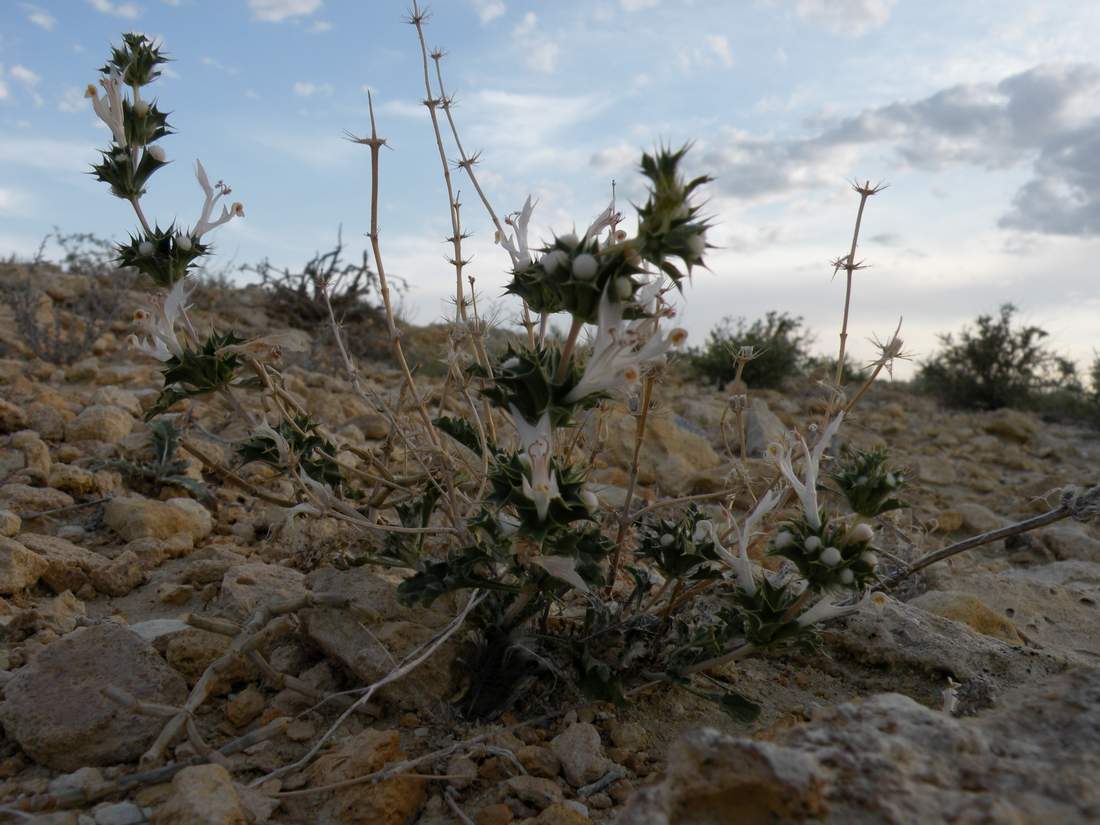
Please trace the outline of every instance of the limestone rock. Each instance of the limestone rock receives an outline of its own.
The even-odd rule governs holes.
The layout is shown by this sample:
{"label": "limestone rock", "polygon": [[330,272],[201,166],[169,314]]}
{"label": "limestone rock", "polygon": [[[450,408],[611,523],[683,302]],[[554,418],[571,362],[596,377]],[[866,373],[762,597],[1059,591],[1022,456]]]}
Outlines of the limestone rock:
{"label": "limestone rock", "polygon": [[961,502],[956,507],[962,518],[963,525],[968,529],[977,532],[985,532],[997,529],[1008,524],[1009,520],[995,513],[984,505],[974,502]]}
{"label": "limestone rock", "polygon": [[44,484],[50,476],[51,460],[49,449],[45,443],[39,438],[38,433],[32,430],[24,430],[14,434],[11,438],[11,445],[24,453],[24,472],[33,481],[38,484]]}
{"label": "limestone rock", "polygon": [[220,765],[206,764],[183,768],[172,780],[170,797],[167,803],[157,810],[151,820],[151,825],[247,825],[248,820],[242,807],[240,798],[226,769]]}
{"label": "limestone rock", "polygon": [[107,559],[60,537],[31,533],[22,533],[16,538],[21,544],[44,559],[49,565],[42,575],[43,580],[56,594],[68,590],[75,592],[86,584],[95,582],[107,565]]}
{"label": "limestone rock", "polygon": [[915,598],[909,603],[922,609],[948,619],[965,623],[978,632],[1017,645],[1023,643],[1013,623],[1002,615],[994,611],[975,595],[950,591],[930,591]]}
{"label": "limestone rock", "polygon": [[74,465],[54,463],[49,468],[47,477],[49,486],[73,495],[86,495],[96,491],[98,486],[95,474],[83,468]]}
{"label": "limestone rock", "polygon": [[210,533],[213,525],[210,515],[202,505],[190,499],[176,498],[163,501],[134,497],[115,497],[105,507],[104,522],[127,542],[142,538],[167,539],[179,533],[190,535],[193,541],[199,541]]}
{"label": "limestone rock", "polygon": [[257,562],[252,562],[228,568],[222,580],[219,603],[226,611],[239,618],[246,619],[259,605],[301,596],[305,591],[305,576],[300,572],[287,567]]}
{"label": "limestone rock", "polygon": [[917,474],[919,479],[924,482],[937,485],[949,485],[958,482],[958,471],[954,463],[942,457],[933,455],[926,455],[917,460]]}
{"label": "limestone rock", "polygon": [[1040,422],[1031,414],[1007,408],[1003,408],[988,414],[982,428],[987,432],[1018,443],[1027,443],[1039,429]]}
{"label": "limestone rock", "polygon": [[28,425],[28,415],[22,407],[1,398],[0,399],[0,433],[9,433],[25,429]]}
{"label": "limestone rock", "polygon": [[[641,452],[639,481],[643,484],[659,484],[663,492],[674,495],[713,491],[721,486],[720,475],[726,465],[705,437],[683,426],[671,415],[658,411],[648,418],[645,440]],[[627,414],[615,413],[608,416],[606,445],[609,461],[620,467],[629,468],[633,455],[637,419]]]}
{"label": "limestone rock", "polygon": [[0,537],[0,595],[9,595],[33,586],[49,567],[47,561],[18,542],[9,538]]}
{"label": "limestone rock", "polygon": [[[787,430],[782,420],[770,410],[765,400],[758,397],[752,397],[745,413],[746,445],[748,456],[758,458],[764,455],[769,444],[782,441]],[[736,443],[736,420],[734,416],[726,421],[732,421],[734,426],[729,429],[733,436],[730,443]]]}
{"label": "limestone rock", "polygon": [[[360,784],[336,791],[321,811],[321,821],[342,825],[358,825],[365,822],[374,825],[406,825],[420,809],[425,799],[425,780],[408,777],[395,777],[375,784]],[[386,764],[400,761],[404,756],[397,731],[367,730],[348,739],[338,747],[320,757],[307,771],[310,781],[314,785],[327,784],[357,777],[382,769]]]}
{"label": "limestone rock", "polygon": [[539,810],[545,809],[553,804],[563,802],[563,793],[558,784],[550,779],[527,775],[520,775],[508,778],[501,786],[501,791],[507,796],[515,797]]}
{"label": "limestone rock", "polygon": [[322,567],[308,574],[306,578],[306,587],[316,593],[331,593],[349,599],[348,611],[357,619],[368,624],[399,620],[405,620],[431,627],[439,627],[449,621],[449,616],[439,611],[416,607],[407,607],[399,603],[396,593],[399,581],[376,574],[362,566],[340,571],[331,567]]}
{"label": "limestone rock", "polygon": [[575,722],[550,741],[549,747],[560,761],[565,778],[576,788],[600,779],[611,768],[612,762],[604,755],[599,733],[595,726],[589,723]]}
{"label": "limestone rock", "polygon": [[48,487],[44,488],[34,487],[18,483],[0,485],[0,509],[12,510],[20,514],[25,518],[30,514],[67,507],[74,504],[74,499],[66,493]]}
{"label": "limestone rock", "polygon": [[21,520],[19,516],[10,510],[0,510],[0,537],[11,538],[18,534],[21,528]]}
{"label": "limestone rock", "polygon": [[72,770],[89,765],[109,765],[136,759],[144,750],[163,726],[163,720],[134,714],[101,695],[100,688],[111,684],[142,700],[171,705],[181,704],[187,693],[182,679],[171,670],[150,645],[121,625],[106,623],[92,627],[80,629],[43,649],[8,681],[4,689],[5,702],[0,706],[0,718],[6,731],[36,762],[58,770]]}
{"label": "limestone rock", "polygon": [[742,822],[808,821],[852,825],[900,825],[919,822],[1007,823],[1056,822],[1063,825],[1084,825],[1100,818],[1100,787],[1090,779],[1100,771],[1100,669],[1082,668],[1049,680],[1041,686],[1025,685],[984,718],[959,720],[898,694],[880,694],[860,703],[843,704],[825,712],[812,723],[782,732],[771,743],[736,738],[708,730],[693,732],[677,742],[669,752],[667,779],[635,795],[618,820],[619,825],[698,825],[728,821],[728,811],[736,810]]}
{"label": "limestone rock", "polygon": [[66,440],[70,442],[83,441],[100,441],[112,444],[118,444],[133,430],[134,420],[130,413],[120,407],[102,404],[94,404],[87,407],[74,419],[66,424]]}

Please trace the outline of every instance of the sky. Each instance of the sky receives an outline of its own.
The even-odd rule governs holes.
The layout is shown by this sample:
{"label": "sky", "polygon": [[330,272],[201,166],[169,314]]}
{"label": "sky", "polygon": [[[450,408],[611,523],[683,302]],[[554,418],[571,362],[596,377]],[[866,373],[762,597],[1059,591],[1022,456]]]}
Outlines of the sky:
{"label": "sky", "polygon": [[[1052,348],[1085,363],[1100,341],[1100,61],[1100,4],[1089,0],[651,0],[436,0],[427,27],[428,46],[446,51],[442,66],[463,144],[481,153],[477,171],[493,207],[502,214],[518,210],[529,193],[537,199],[533,235],[541,240],[586,224],[607,204],[613,180],[624,211],[645,196],[636,165],[643,150],[690,141],[689,172],[711,174],[706,210],[713,220],[708,271],[697,272],[678,309],[695,344],[724,316],[756,318],[773,309],[804,317],[820,351],[834,352],[844,297],[843,275],[834,279],[830,261],[846,253],[858,201],[851,180],[889,183],[867,206],[858,256],[869,266],[856,273],[848,351],[868,359],[871,335],[887,336],[903,316],[902,338],[919,359],[935,351],[938,336],[1012,301],[1024,321],[1046,328]],[[246,217],[215,230],[214,269],[269,259],[277,265],[298,266],[342,236],[353,254],[365,246],[369,217],[369,151],[343,137],[368,131],[367,90],[374,96],[380,134],[388,140],[381,173],[381,235],[386,271],[407,281],[401,313],[418,324],[446,317],[455,277],[445,258],[450,225],[440,163],[427,111],[417,40],[399,0],[0,0],[0,255],[29,255],[52,227],[123,239],[136,223],[130,207],[85,173],[110,136],[82,95],[123,31],[140,31],[161,41],[173,62],[148,92],[168,112],[176,133],[160,142],[173,162],[154,177],[143,202],[151,220],[192,224],[203,202],[192,170],[196,157],[244,203]],[[507,323],[519,310],[502,292],[509,262],[472,187],[455,172],[481,306]]]}

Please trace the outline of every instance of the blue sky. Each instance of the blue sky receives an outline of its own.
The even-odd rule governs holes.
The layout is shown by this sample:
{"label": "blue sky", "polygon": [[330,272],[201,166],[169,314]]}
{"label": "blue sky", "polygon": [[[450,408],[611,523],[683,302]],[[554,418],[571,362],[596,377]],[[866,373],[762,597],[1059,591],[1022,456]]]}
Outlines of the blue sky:
{"label": "blue sky", "polygon": [[[624,199],[641,197],[635,162],[654,143],[693,140],[692,169],[715,175],[708,204],[716,222],[710,268],[689,287],[680,315],[697,343],[724,314],[754,317],[774,308],[805,316],[823,350],[833,348],[844,293],[827,262],[845,252],[856,200],[845,182],[855,177],[891,183],[868,207],[862,255],[872,267],[858,274],[851,329],[856,356],[871,354],[865,338],[890,332],[901,314],[908,348],[927,355],[936,335],[1013,300],[1026,320],[1049,329],[1053,346],[1084,361],[1100,339],[1100,290],[1097,285],[1100,219],[1100,6],[1090,0],[1047,2],[908,0],[603,0],[442,0],[433,4],[427,39],[446,50],[446,78],[466,148],[482,150],[481,178],[498,212],[518,210],[529,191],[537,197],[536,235],[586,224],[606,203],[612,178]],[[0,9],[0,254],[28,254],[52,226],[122,238],[134,222],[129,207],[84,173],[108,138],[81,94],[121,31],[136,30],[161,39],[174,62],[152,88],[178,133],[161,142],[174,163],[154,178],[145,202],[150,217],[193,223],[202,201],[191,171],[195,157],[232,185],[248,216],[216,230],[217,261],[299,263],[330,244],[342,223],[346,242],[357,248],[367,224],[368,152],[340,137],[367,129],[366,88],[374,93],[380,130],[394,149],[384,154],[382,232],[387,270],[408,280],[405,314],[421,324],[442,317],[454,278],[443,259],[449,226],[439,164],[423,98],[417,46],[403,3],[384,0],[3,0]],[[499,294],[507,263],[470,186],[463,184],[464,217],[479,287],[506,320],[516,308]]]}

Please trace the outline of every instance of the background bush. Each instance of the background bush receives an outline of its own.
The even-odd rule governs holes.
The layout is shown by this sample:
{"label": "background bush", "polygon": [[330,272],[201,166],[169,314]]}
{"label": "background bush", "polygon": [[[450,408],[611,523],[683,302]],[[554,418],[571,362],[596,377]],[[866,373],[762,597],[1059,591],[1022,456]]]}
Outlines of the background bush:
{"label": "background bush", "polygon": [[949,405],[966,409],[991,410],[1006,407],[1029,409],[1054,417],[1089,420],[1094,423],[1100,422],[1100,356],[1095,360],[1089,372],[1089,388],[1081,379],[1075,364],[1046,347],[1042,343],[1049,333],[1038,326],[1014,323],[1017,308],[1011,304],[1003,304],[996,315],[979,315],[973,327],[964,327],[957,335],[949,333],[938,335],[942,348],[919,366],[916,387]]}
{"label": "background bush", "polygon": [[800,373],[809,361],[808,349],[813,336],[803,328],[803,319],[773,310],[749,324],[744,317],[725,317],[708,335],[707,341],[700,347],[690,349],[688,355],[692,367],[709,381],[722,386],[736,377],[736,355],[741,347],[752,346],[759,355],[745,366],[742,377],[748,386],[761,388],[778,387],[788,378]]}

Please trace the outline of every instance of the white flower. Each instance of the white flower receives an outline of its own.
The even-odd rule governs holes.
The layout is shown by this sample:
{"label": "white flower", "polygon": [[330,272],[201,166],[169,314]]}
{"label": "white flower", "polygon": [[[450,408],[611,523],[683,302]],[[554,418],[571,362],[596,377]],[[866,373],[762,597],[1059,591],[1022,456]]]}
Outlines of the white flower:
{"label": "white flower", "polygon": [[177,320],[185,313],[187,296],[184,280],[180,279],[174,286],[165,299],[160,311],[156,315],[146,310],[139,310],[135,315],[135,320],[141,330],[147,337],[130,336],[130,342],[134,347],[163,362],[183,354],[183,348],[176,335],[174,328]]}
{"label": "white flower", "polygon": [[550,467],[552,429],[548,412],[543,414],[536,426],[531,426],[514,406],[510,406],[509,411],[518,432],[521,447],[530,475],[524,475],[522,479],[523,494],[534,503],[540,522],[546,519],[550,502],[561,497],[556,475]]}
{"label": "white flower", "polygon": [[587,281],[592,279],[596,274],[598,270],[598,263],[596,259],[593,255],[586,253],[582,253],[573,260],[572,268],[573,274],[577,279]]}
{"label": "white flower", "polygon": [[587,230],[584,236],[584,240],[585,244],[593,238],[598,236],[603,230],[613,226],[622,220],[622,215],[616,211],[614,198],[612,199],[608,206],[593,222]]}
{"label": "white flower", "polygon": [[164,149],[158,145],[152,145],[154,146],[147,147],[145,151],[156,161],[160,163],[166,162],[166,154]]}
{"label": "white flower", "polygon": [[[658,361],[670,347],[680,344],[686,337],[682,330],[674,330],[666,336],[661,337],[657,318],[642,318],[627,322],[623,321],[624,303],[611,300],[606,289],[598,304],[598,324],[592,352],[579,382],[564,399],[569,403],[574,403],[591,395],[624,390],[639,380],[641,369]],[[655,284],[659,292],[660,283],[655,282],[644,288],[640,295],[647,303],[649,292]]]}
{"label": "white flower", "polygon": [[[749,546],[754,538],[759,534],[758,525],[780,502],[782,497],[777,490],[769,490],[757,503],[753,510],[745,519],[743,526],[732,520],[732,525],[738,540],[738,553],[735,557],[719,542],[716,530],[711,526],[711,536],[721,558],[735,570],[741,589],[749,596],[756,594],[756,586],[748,553]],[[780,535],[790,536],[789,532]]]}
{"label": "white flower", "polygon": [[277,431],[264,421],[255,428],[254,433],[256,435],[270,439],[275,443],[280,465],[288,468],[291,464],[291,450],[289,444],[282,434]]}
{"label": "white flower", "polygon": [[123,99],[121,91],[122,81],[121,73],[113,67],[108,76],[100,79],[100,83],[105,91],[105,97],[100,99],[93,84],[88,85],[85,96],[91,98],[94,111],[99,118],[110,128],[115,142],[120,146],[129,146],[126,138],[123,108]]}
{"label": "white flower", "polygon": [[[806,520],[815,530],[821,527],[817,496],[817,481],[820,470],[820,464],[826,449],[842,423],[844,415],[842,410],[821,434],[812,451],[800,435],[797,440],[789,439],[783,444],[773,444],[769,449],[769,455],[798,497]],[[804,459],[803,479],[799,479],[793,467],[793,447],[795,443],[801,446]]]}
{"label": "white flower", "polygon": [[829,567],[834,567],[842,561],[842,555],[838,548],[829,546],[819,555],[819,561]]}
{"label": "white flower", "polygon": [[808,627],[814,624],[854,613],[866,606],[876,601],[873,593],[869,590],[858,601],[848,604],[833,603],[827,595],[816,603],[797,618],[797,623],[802,627]]}
{"label": "white flower", "polygon": [[512,237],[508,237],[502,232],[497,232],[497,242],[506,249],[510,256],[515,269],[523,269],[530,265],[532,259],[528,243],[528,227],[531,215],[535,204],[529,195],[521,211],[505,217],[505,223],[512,227],[514,232]]}
{"label": "white flower", "polygon": [[224,196],[231,192],[231,188],[221,181],[211,186],[201,161],[196,160],[196,178],[204,193],[204,202],[199,219],[190,233],[194,239],[199,240],[204,234],[236,217],[244,217],[243,207],[239,202],[235,202],[228,207],[223,205],[220,216],[212,221],[212,213],[218,201]]}

